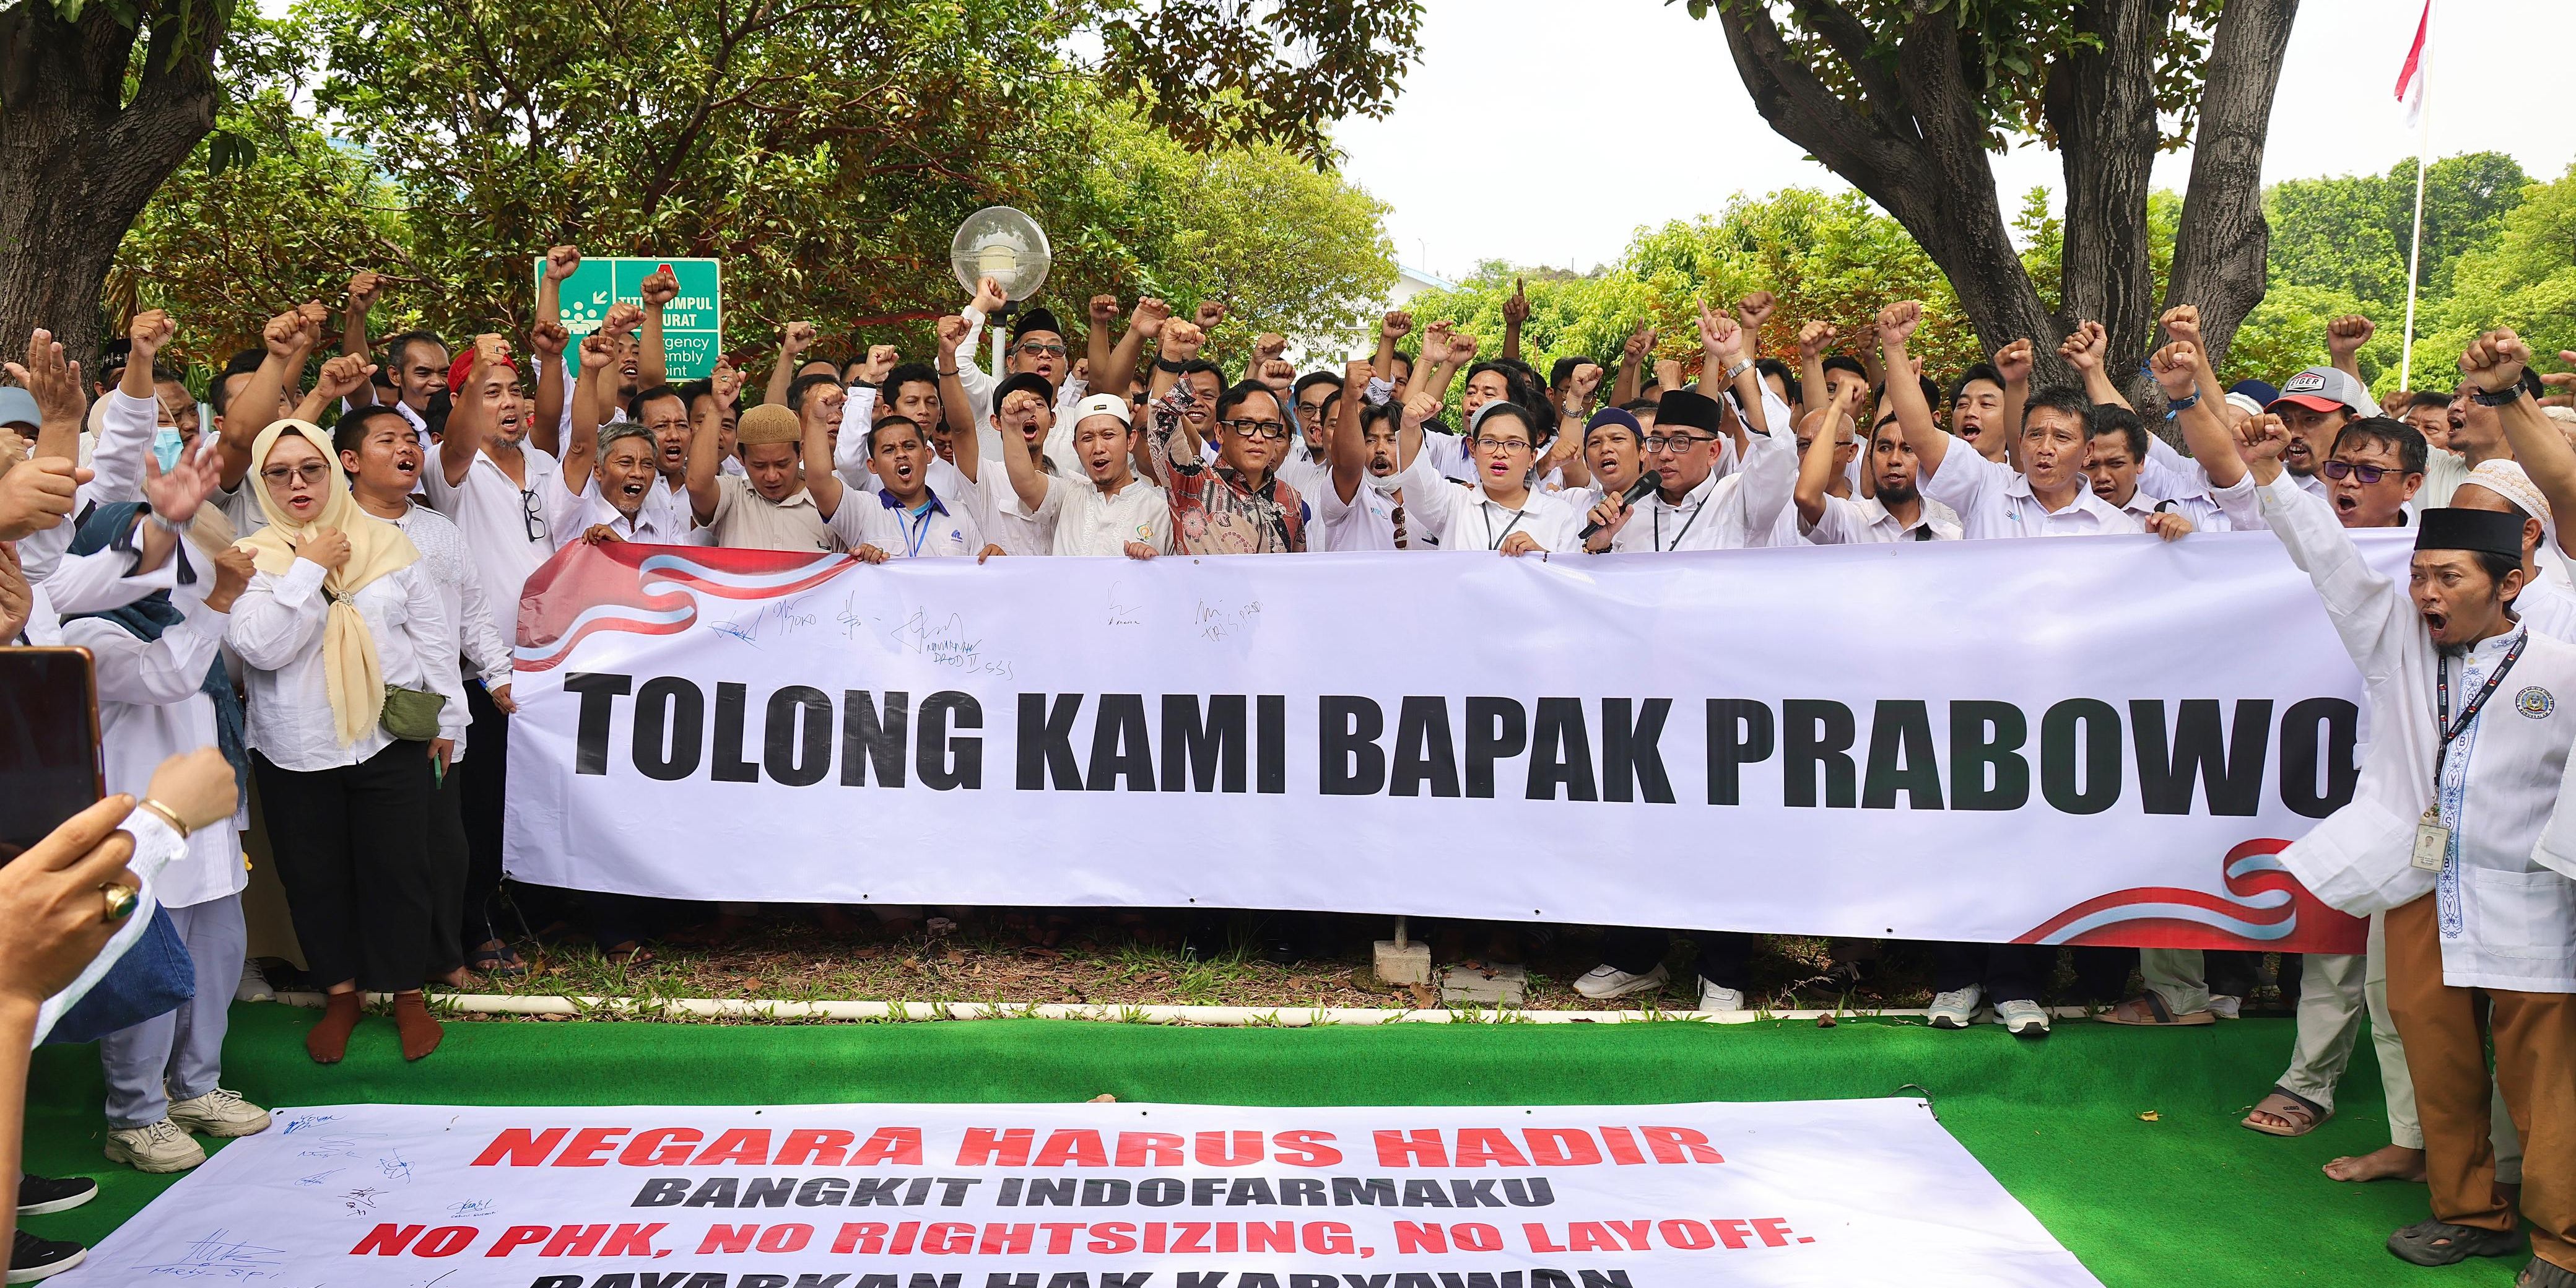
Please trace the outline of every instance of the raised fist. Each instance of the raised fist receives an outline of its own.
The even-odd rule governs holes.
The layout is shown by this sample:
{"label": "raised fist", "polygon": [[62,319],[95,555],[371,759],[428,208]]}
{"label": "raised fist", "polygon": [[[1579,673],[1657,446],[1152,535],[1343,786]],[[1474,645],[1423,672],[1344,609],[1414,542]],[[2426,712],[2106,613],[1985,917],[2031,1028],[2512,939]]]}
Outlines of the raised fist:
{"label": "raised fist", "polygon": [[1118,310],[1115,296],[1107,294],[1094,294],[1087,302],[1088,319],[1094,328],[1114,327]]}
{"label": "raised fist", "polygon": [[2158,349],[2150,358],[2150,369],[2169,400],[2189,397],[2194,386],[2198,357],[2198,346],[2192,342],[2177,340]]}
{"label": "raised fist", "polygon": [[1746,332],[1757,334],[1762,326],[1776,311],[1776,297],[1769,290],[1760,290],[1749,293],[1740,299],[1735,308],[1735,317]]}
{"label": "raised fist", "polygon": [[530,341],[532,352],[550,359],[559,359],[564,353],[569,342],[569,331],[562,323],[553,321],[539,321],[531,327]]}
{"label": "raised fist", "polygon": [[2172,340],[2197,346],[2201,340],[2199,311],[2196,305],[2182,304],[2167,309],[2160,318],[2161,325]]}
{"label": "raised fist", "polygon": [[2058,355],[2081,372],[2090,372],[2100,368],[2107,351],[2107,333],[2099,322],[2085,321],[2078,324],[2061,343]]}
{"label": "raised fist", "polygon": [[1159,297],[1142,296],[1130,316],[1130,328],[1143,338],[1152,339],[1159,335],[1171,315],[1168,303]]}
{"label": "raised fist", "polygon": [[1993,355],[1992,362],[2007,386],[2028,383],[2034,368],[2034,345],[2026,338],[2012,341]]}
{"label": "raised fist", "polygon": [[1919,327],[1923,309],[1919,302],[1910,300],[1893,303],[1884,307],[1876,318],[1876,331],[1882,344],[1905,344]]}
{"label": "raised fist", "polygon": [[649,309],[659,309],[667,305],[677,295],[678,287],[675,273],[667,266],[663,266],[642,280],[638,287],[638,294],[644,306]]}
{"label": "raised fist", "polygon": [[572,276],[581,263],[581,253],[576,247],[569,245],[557,245],[549,248],[545,256],[544,279],[559,284]]}
{"label": "raised fist", "polygon": [[1838,336],[1837,328],[1829,321],[1815,320],[1804,323],[1800,329],[1798,344],[1802,359],[1819,358]]}
{"label": "raised fist", "polygon": [[1406,311],[1398,310],[1385,313],[1381,325],[1381,336],[1388,341],[1400,340],[1413,330],[1414,322],[1411,314]]}
{"label": "raised fist", "polygon": [[2375,333],[2375,325],[2369,318],[2359,315],[2343,315],[2331,319],[2327,326],[2327,343],[2331,357],[2339,362],[2354,354],[2368,342]]}
{"label": "raised fist", "polygon": [[2511,387],[2519,381],[2532,356],[2529,346],[2512,329],[2498,329],[2481,334],[2467,349],[2458,363],[2465,382],[2489,393]]}
{"label": "raised fist", "polygon": [[782,349],[792,357],[799,357],[816,343],[817,333],[815,325],[809,321],[794,321],[784,325],[781,334]]}

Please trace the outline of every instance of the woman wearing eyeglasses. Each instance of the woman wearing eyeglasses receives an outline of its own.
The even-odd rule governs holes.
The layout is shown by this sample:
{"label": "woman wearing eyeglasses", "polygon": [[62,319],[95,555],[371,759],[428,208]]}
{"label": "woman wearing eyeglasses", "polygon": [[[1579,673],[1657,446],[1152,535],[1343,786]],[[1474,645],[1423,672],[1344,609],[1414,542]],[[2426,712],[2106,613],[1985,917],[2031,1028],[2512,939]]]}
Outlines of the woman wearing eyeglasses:
{"label": "woman wearing eyeglasses", "polygon": [[[1485,401],[1471,419],[1467,437],[1477,482],[1464,490],[1442,479],[1422,453],[1395,479],[1410,507],[1439,539],[1440,550],[1516,554],[1575,551],[1584,514],[1561,495],[1534,491],[1531,478],[1538,459],[1537,417],[1520,403],[1497,399]],[[1414,431],[1439,410],[1435,395],[1425,390],[1408,398],[1404,411],[1403,430]]]}
{"label": "woman wearing eyeglasses", "polygon": [[268,526],[241,543],[253,556],[256,573],[234,607],[226,638],[247,667],[247,737],[273,853],[312,976],[326,984],[326,1015],[307,1035],[308,1052],[317,1063],[338,1063],[360,1014],[360,989],[393,993],[403,1054],[414,1061],[436,1049],[443,1031],[425,1010],[420,987],[433,962],[429,810],[467,720],[454,626],[428,569],[403,531],[359,509],[326,433],[307,421],[271,423],[254,442],[251,473]]}

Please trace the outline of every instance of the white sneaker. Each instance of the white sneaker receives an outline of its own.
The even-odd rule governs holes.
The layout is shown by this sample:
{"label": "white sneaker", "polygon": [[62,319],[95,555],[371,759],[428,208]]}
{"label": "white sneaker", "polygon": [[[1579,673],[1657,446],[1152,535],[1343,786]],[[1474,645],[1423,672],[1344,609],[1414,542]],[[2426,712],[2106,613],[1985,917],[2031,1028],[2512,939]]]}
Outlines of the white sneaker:
{"label": "white sneaker", "polygon": [[2208,1009],[2218,1018],[2229,1020],[2241,1018],[2242,998],[2225,995],[2212,995]]}
{"label": "white sneaker", "polygon": [[110,1129],[106,1137],[104,1153],[109,1160],[128,1164],[145,1173],[164,1174],[190,1170],[206,1161],[203,1147],[166,1118],[143,1127]]}
{"label": "white sneaker", "polygon": [[1928,1010],[1928,1019],[1931,1027],[1955,1030],[1965,1029],[1973,1023],[1982,998],[1981,986],[1971,985],[1962,989],[1940,992],[1934,998]]}
{"label": "white sneaker", "polygon": [[270,1113],[244,1099],[236,1092],[218,1087],[204,1095],[171,1103],[167,1117],[173,1124],[188,1131],[224,1139],[258,1134],[270,1125]]}
{"label": "white sneaker", "polygon": [[2050,1018],[2047,1011],[2034,1001],[2023,999],[2000,1001],[1995,1006],[1996,1019],[2015,1037],[2033,1039],[2046,1037],[2050,1031]]}
{"label": "white sneaker", "polygon": [[240,1002],[274,1001],[275,994],[262,969],[255,960],[246,960],[236,988],[235,1001]]}
{"label": "white sneaker", "polygon": [[1659,988],[1669,981],[1668,968],[1660,963],[1645,973],[1628,973],[1606,963],[1592,969],[1574,983],[1575,990],[1584,997],[1595,1000],[1608,1000]]}
{"label": "white sneaker", "polygon": [[1736,1012],[1745,1010],[1745,994],[1740,990],[1718,986],[1703,978],[1700,982],[1699,1012],[1708,1013]]}

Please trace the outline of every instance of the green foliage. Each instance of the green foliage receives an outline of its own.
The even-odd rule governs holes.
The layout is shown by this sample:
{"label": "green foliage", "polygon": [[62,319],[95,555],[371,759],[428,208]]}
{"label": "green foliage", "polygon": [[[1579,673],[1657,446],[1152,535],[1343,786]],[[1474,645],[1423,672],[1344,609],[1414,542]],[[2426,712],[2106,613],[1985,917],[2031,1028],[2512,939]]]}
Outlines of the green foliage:
{"label": "green foliage", "polygon": [[1417,0],[1289,0],[1256,6],[1236,0],[1100,0],[1089,6],[1104,44],[1100,80],[1141,107],[1154,125],[1193,150],[1206,152],[1258,144],[1277,146],[1321,165],[1333,159],[1330,126],[1343,115],[1383,118],[1393,105],[1402,74],[1417,55],[1422,6]]}
{"label": "green foliage", "polygon": [[[2375,317],[2404,310],[2408,251],[2413,232],[2415,167],[2400,162],[2385,175],[2287,180],[2265,192],[2265,214],[2272,232],[2269,256],[2272,279],[2339,290],[2365,303]],[[2484,151],[2440,158],[2427,169],[2420,293],[2434,298],[2449,294],[2453,264],[2464,252],[2495,237],[2503,219],[2522,199],[2528,178],[2511,156]]]}
{"label": "green foliage", "polygon": [[[175,358],[199,367],[219,366],[234,350],[256,346],[261,322],[290,304],[312,298],[339,303],[351,265],[371,265],[396,274],[412,267],[399,196],[357,153],[322,134],[311,119],[295,111],[282,88],[273,85],[223,109],[215,132],[200,142],[192,159],[168,179],[124,238],[106,286],[113,319],[147,308],[168,309],[182,324]],[[226,142],[244,138],[259,140],[254,151]]]}
{"label": "green foliage", "polygon": [[[2014,134],[2054,144],[2054,134],[2044,116],[2042,98],[2052,64],[2102,48],[2103,37],[2082,24],[2088,8],[2050,0],[1842,0],[1833,6],[1773,5],[1795,57],[1843,100],[1866,113],[1880,106],[1870,101],[1870,80],[1896,81],[1902,42],[1913,25],[1947,11],[1950,26],[1933,37],[1958,42],[1971,91],[1977,93],[1991,148],[2001,152]],[[2158,39],[2153,77],[2159,115],[2169,124],[2164,146],[2176,148],[2191,139],[2211,35],[2225,0],[2173,0]],[[1765,0],[1681,0],[1695,19],[1721,9]]]}
{"label": "green foliage", "polygon": [[2453,382],[2458,356],[2480,331],[2511,326],[2529,342],[2546,370],[2563,368],[2554,355],[2563,350],[2576,351],[2576,165],[2558,179],[2526,187],[2522,201],[2503,217],[2497,237],[2458,256],[2449,294],[2437,309],[2429,311],[2430,326],[2420,326],[2414,354],[2417,387],[2446,388]]}
{"label": "green foliage", "polygon": [[[121,251],[110,314],[167,306],[183,318],[189,352],[219,360],[285,304],[315,296],[336,307],[348,272],[369,267],[403,276],[378,306],[375,330],[422,323],[454,335],[496,328],[523,335],[534,299],[529,262],[548,245],[571,241],[592,255],[709,255],[725,261],[729,349],[765,350],[785,320],[816,320],[850,352],[865,338],[928,353],[928,316],[963,304],[947,262],[954,224],[983,204],[1017,204],[1050,230],[1058,253],[1046,298],[1072,324],[1090,292],[1158,289],[1184,307],[1214,295],[1231,306],[1218,350],[1247,349],[1251,334],[1274,328],[1314,345],[1348,343],[1395,273],[1374,200],[1283,148],[1264,144],[1200,155],[1135,117],[1059,57],[1064,15],[1043,0],[820,4],[766,25],[722,0],[619,0],[605,11],[529,11],[472,0],[307,0],[296,17],[226,49],[235,98],[194,161],[164,187]],[[300,79],[311,74],[331,124],[293,108]]]}
{"label": "green foliage", "polygon": [[1062,192],[1047,192],[1043,217],[1071,225],[1055,239],[1060,257],[1072,251],[1077,270],[1048,291],[1078,312],[1089,293],[1110,292],[1127,304],[1140,294],[1159,295],[1183,310],[1204,298],[1224,301],[1229,315],[1212,339],[1210,356],[1239,367],[1259,331],[1278,331],[1313,352],[1343,352],[1375,330],[1368,310],[1396,281],[1395,259],[1380,225],[1387,206],[1329,173],[1317,172],[1285,148],[1261,144],[1197,154],[1143,121],[1110,110],[1089,115],[1082,164]]}
{"label": "green foliage", "polygon": [[1582,277],[1487,263],[1455,292],[1426,292],[1407,304],[1419,324],[1446,318],[1479,337],[1487,354],[1499,352],[1502,301],[1524,280],[1532,312],[1523,332],[1523,358],[1543,373],[1560,356],[1587,356],[1615,369],[1624,342],[1640,323],[1657,328],[1656,357],[1679,359],[1695,375],[1699,357],[1695,306],[1704,298],[1717,308],[1758,289],[1774,292],[1779,304],[1760,341],[1763,353],[1796,363],[1796,331],[1805,320],[1830,320],[1841,334],[1835,351],[1858,353],[1879,307],[1902,298],[1923,301],[1927,315],[1914,347],[1938,381],[1984,358],[1945,278],[1901,227],[1858,194],[1787,188],[1760,198],[1736,197],[1720,215],[1639,230],[1619,262]]}

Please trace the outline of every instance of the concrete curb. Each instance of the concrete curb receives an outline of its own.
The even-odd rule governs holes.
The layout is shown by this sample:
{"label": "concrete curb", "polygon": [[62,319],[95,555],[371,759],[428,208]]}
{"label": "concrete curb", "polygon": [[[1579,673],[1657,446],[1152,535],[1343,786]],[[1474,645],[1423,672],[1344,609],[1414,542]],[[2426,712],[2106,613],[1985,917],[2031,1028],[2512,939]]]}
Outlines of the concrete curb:
{"label": "concrete curb", "polygon": [[[1670,1022],[1715,1024],[1879,1018],[1924,1019],[1923,1009],[1746,1011],[1717,1013],[1647,1010],[1564,1011],[1483,1008],[1433,1009],[1077,1004],[1026,1004],[979,1002],[794,1001],[759,999],[642,999],[615,997],[433,994],[431,1010],[469,1014],[646,1019],[655,1018],[920,1022],[1034,1018],[1209,1027],[1311,1027],[1327,1025],[1369,1026],[1402,1023],[1595,1024]],[[283,1004],[320,1009],[324,995],[308,992],[281,992],[274,999]],[[2051,1008],[2053,1018],[2083,1018],[2090,1012],[2081,1006]],[[368,994],[371,1003],[390,1003],[391,994]]]}

